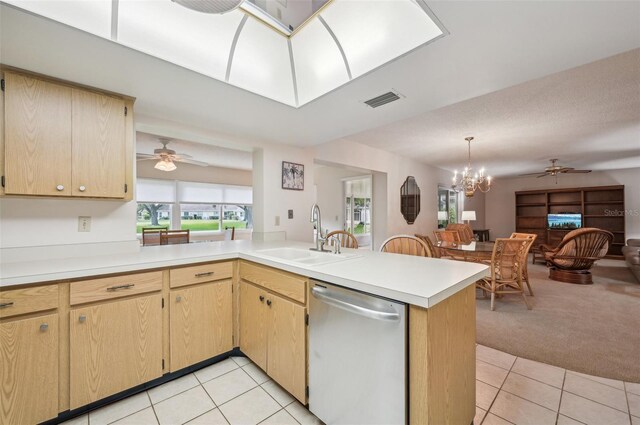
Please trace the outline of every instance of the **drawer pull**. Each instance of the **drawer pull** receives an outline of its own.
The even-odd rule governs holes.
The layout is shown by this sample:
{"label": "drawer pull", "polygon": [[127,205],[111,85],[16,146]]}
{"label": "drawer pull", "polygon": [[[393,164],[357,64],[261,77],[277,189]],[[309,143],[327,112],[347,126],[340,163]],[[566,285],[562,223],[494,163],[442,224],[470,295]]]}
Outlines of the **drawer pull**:
{"label": "drawer pull", "polygon": [[209,272],[205,272],[197,273],[196,272],[195,277],[204,277],[213,275],[216,272],[210,271]]}
{"label": "drawer pull", "polygon": [[272,304],[272,301],[271,300],[267,300],[267,304],[270,308]]}
{"label": "drawer pull", "polygon": [[182,296],[178,295],[176,298],[176,302],[181,302],[182,300]]}
{"label": "drawer pull", "polygon": [[0,308],[5,308],[10,307],[14,305],[14,302],[6,302],[4,303],[0,303]]}
{"label": "drawer pull", "polygon": [[114,291],[126,289],[130,289],[134,287],[136,285],[134,284],[125,284],[123,285],[118,285],[110,287],[107,288],[107,291]]}
{"label": "drawer pull", "polygon": [[259,296],[259,298],[260,302],[264,302],[264,298],[265,300],[264,296],[260,295],[262,296]]}
{"label": "drawer pull", "polygon": [[40,325],[40,331],[42,332],[46,332],[48,329],[48,324],[46,323],[44,323]]}
{"label": "drawer pull", "polygon": [[79,317],[79,321],[80,323],[84,323],[86,320],[86,316],[84,315],[80,315]]}

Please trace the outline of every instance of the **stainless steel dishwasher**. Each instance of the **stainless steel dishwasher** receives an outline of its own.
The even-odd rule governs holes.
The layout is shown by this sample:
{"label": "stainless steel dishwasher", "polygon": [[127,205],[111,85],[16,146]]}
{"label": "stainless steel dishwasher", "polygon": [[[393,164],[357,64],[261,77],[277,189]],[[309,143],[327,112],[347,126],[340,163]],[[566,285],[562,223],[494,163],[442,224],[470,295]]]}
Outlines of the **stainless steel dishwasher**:
{"label": "stainless steel dishwasher", "polygon": [[407,364],[406,338],[407,332],[406,305],[368,294],[321,282],[312,280],[309,327],[309,410],[328,425],[341,424],[382,424],[386,425],[405,424],[407,419]]}

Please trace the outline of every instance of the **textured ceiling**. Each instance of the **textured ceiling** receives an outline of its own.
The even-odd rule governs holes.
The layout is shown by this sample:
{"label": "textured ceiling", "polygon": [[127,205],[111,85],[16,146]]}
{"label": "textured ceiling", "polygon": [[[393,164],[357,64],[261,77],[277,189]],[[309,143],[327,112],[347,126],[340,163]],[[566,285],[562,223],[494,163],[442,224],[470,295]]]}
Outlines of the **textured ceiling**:
{"label": "textured ceiling", "polygon": [[450,170],[461,169],[466,165],[467,149],[466,136],[475,136],[472,146],[472,162],[475,168],[485,167],[494,177],[539,171],[546,167],[550,158],[559,158],[561,164],[578,168],[606,169],[640,167],[640,48],[632,51],[442,108],[408,119],[350,136],[347,139],[390,151]]}
{"label": "textured ceiling", "polygon": [[[451,34],[383,66],[298,109],[292,108],[131,49],[5,5],[0,6],[0,55],[2,63],[136,97],[136,113],[161,120],[250,141],[263,141],[303,146],[319,144],[421,114],[524,82],[640,47],[640,2],[630,2],[444,1],[427,1],[428,5]],[[362,101],[386,92],[394,88],[407,97],[374,110],[362,105]],[[390,148],[400,140],[388,139],[385,148]],[[462,144],[463,134],[453,134],[452,138]],[[515,129],[520,137],[525,131]]]}
{"label": "textured ceiling", "polygon": [[[213,166],[248,170],[252,170],[252,153],[250,152],[224,148],[187,141],[174,139],[168,143],[167,148],[174,150],[179,154],[184,154],[192,156],[194,160],[205,162]],[[153,154],[154,149],[163,148],[157,136],[151,134],[140,132],[136,132],[136,153]]]}

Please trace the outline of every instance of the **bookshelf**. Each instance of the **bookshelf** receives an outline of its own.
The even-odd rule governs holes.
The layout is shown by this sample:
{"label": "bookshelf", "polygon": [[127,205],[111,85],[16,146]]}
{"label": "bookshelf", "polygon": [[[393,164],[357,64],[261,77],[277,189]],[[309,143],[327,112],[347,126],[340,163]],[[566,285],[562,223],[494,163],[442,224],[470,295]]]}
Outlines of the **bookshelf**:
{"label": "bookshelf", "polygon": [[624,185],[607,186],[521,191],[515,193],[516,217],[516,232],[537,234],[536,244],[557,245],[569,230],[547,229],[547,214],[566,213],[581,213],[583,218],[582,227],[595,227],[610,231],[614,234],[614,240],[609,249],[607,257],[614,258],[623,258],[621,251],[625,241],[625,228]]}

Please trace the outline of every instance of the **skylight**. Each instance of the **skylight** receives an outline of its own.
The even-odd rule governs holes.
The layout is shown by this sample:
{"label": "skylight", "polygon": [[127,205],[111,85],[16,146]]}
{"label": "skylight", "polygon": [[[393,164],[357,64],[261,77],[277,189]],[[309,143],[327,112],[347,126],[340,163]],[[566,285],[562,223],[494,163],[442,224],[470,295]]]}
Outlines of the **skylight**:
{"label": "skylight", "polygon": [[10,4],[110,40],[293,107],[300,107],[368,72],[444,35],[444,31],[422,0],[246,0],[241,7],[223,15],[206,14],[187,9],[169,0],[3,0]]}

